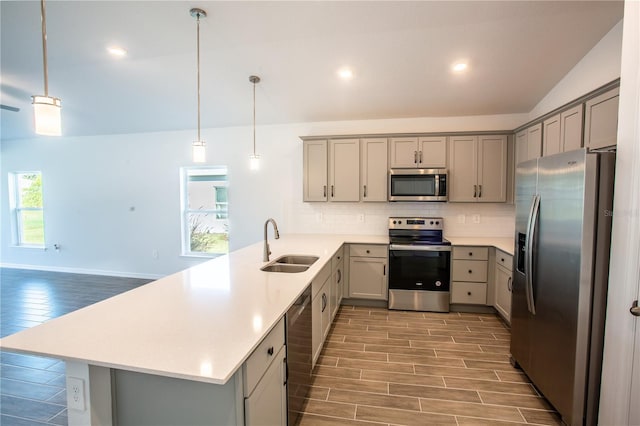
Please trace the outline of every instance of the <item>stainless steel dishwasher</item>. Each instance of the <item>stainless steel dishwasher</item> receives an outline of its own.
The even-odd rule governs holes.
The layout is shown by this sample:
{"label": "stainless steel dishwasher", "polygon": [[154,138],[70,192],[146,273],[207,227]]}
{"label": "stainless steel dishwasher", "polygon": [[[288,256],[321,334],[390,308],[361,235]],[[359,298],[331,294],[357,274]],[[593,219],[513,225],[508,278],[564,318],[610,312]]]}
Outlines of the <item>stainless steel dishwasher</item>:
{"label": "stainless steel dishwasher", "polygon": [[311,382],[312,348],[312,331],[311,286],[309,286],[286,313],[286,340],[287,362],[287,377],[288,425],[293,426],[299,423],[306,404],[306,398]]}

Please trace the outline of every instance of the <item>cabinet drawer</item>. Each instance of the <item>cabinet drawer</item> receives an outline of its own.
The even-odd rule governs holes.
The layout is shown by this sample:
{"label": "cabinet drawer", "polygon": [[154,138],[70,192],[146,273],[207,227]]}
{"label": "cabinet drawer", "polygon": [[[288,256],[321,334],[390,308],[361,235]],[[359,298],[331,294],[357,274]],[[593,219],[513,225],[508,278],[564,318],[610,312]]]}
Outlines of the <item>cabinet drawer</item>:
{"label": "cabinet drawer", "polygon": [[314,278],[312,282],[312,299],[314,299],[324,284],[331,275],[332,271],[331,262],[328,262],[318,274]]}
{"label": "cabinet drawer", "polygon": [[486,282],[488,269],[487,261],[463,260],[457,260],[452,262],[453,266],[452,275],[452,281],[479,282]]}
{"label": "cabinet drawer", "polygon": [[387,245],[371,245],[351,244],[350,247],[350,256],[363,257],[370,257],[387,258]]}
{"label": "cabinet drawer", "polygon": [[496,249],[496,264],[504,267],[510,271],[512,270],[512,266],[513,258],[511,255],[504,252],[498,249]]}
{"label": "cabinet drawer", "polygon": [[244,363],[243,367],[244,389],[244,395],[248,396],[252,391],[258,382],[275,358],[279,351],[285,345],[285,323],[283,317],[278,323],[263,340]]}
{"label": "cabinet drawer", "polygon": [[453,254],[452,258],[455,259],[480,260],[488,260],[488,247],[457,246],[459,247],[453,247]]}
{"label": "cabinet drawer", "polygon": [[485,305],[486,303],[486,294],[487,288],[486,283],[464,282],[457,282],[453,281],[451,287],[451,303]]}

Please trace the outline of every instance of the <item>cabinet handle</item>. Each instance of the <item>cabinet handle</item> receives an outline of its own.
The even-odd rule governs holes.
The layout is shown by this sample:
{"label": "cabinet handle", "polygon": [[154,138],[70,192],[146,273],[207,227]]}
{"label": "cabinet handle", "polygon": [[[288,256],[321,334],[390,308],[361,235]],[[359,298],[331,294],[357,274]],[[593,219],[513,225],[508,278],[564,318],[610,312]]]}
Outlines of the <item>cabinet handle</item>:
{"label": "cabinet handle", "polygon": [[273,347],[269,347],[267,351],[268,355],[271,356],[273,355],[274,351],[274,347],[272,346]]}
{"label": "cabinet handle", "polygon": [[334,195],[334,185],[331,185],[331,196],[333,199]]}
{"label": "cabinet handle", "polygon": [[327,293],[323,293],[322,296],[322,307],[321,312],[324,312],[326,308],[327,303],[326,294]]}
{"label": "cabinet handle", "polygon": [[505,259],[503,258],[501,258],[501,262],[505,262]]}
{"label": "cabinet handle", "polygon": [[323,187],[323,194],[325,195],[323,195],[326,199],[327,195],[327,187],[325,184]]}
{"label": "cabinet handle", "polygon": [[340,283],[341,281],[341,271],[339,268],[337,271],[337,282]]}
{"label": "cabinet handle", "polygon": [[478,198],[481,198],[482,196],[482,185],[478,185]]}
{"label": "cabinet handle", "polygon": [[364,193],[363,195],[365,199],[367,196],[367,187],[368,186],[364,185]]}
{"label": "cabinet handle", "polygon": [[473,197],[476,198],[477,196],[477,185],[474,185],[474,193]]}
{"label": "cabinet handle", "polygon": [[368,255],[370,252],[370,250],[367,249],[366,252]]}
{"label": "cabinet handle", "polygon": [[469,295],[467,296],[471,296],[472,293],[470,291],[466,293]]}
{"label": "cabinet handle", "polygon": [[468,256],[469,255],[471,258],[473,256],[473,252],[469,252]]}
{"label": "cabinet handle", "polygon": [[508,287],[508,291],[511,292],[512,292],[512,287],[513,289],[512,282],[512,277],[510,277],[509,276],[507,285]]}
{"label": "cabinet handle", "polygon": [[414,163],[416,164],[418,163],[417,156],[418,152],[416,151],[414,151]]}
{"label": "cabinet handle", "polygon": [[423,161],[423,153],[421,150],[419,153],[419,163],[422,163]]}
{"label": "cabinet handle", "polygon": [[471,274],[472,274],[472,270],[468,270],[468,273]]}
{"label": "cabinet handle", "polygon": [[383,265],[383,276],[386,276],[386,265]]}
{"label": "cabinet handle", "polygon": [[287,359],[285,358],[283,358],[283,377],[283,385],[286,385],[288,381],[288,368]]}

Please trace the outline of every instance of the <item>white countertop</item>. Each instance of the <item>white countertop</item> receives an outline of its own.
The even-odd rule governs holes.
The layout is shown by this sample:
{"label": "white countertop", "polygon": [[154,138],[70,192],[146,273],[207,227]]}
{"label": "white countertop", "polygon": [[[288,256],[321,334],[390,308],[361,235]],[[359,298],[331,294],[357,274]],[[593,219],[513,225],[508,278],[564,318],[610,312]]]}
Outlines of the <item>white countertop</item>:
{"label": "white countertop", "polygon": [[455,246],[493,246],[511,255],[514,255],[514,239],[506,237],[458,237],[444,236]]}
{"label": "white countertop", "polygon": [[388,243],[388,236],[346,235],[285,235],[278,240],[270,239],[271,260],[285,254],[319,255],[319,260],[303,273],[267,273],[262,271],[263,242],[255,244],[180,272],[2,339],[0,345],[2,349],[82,362],[93,365],[219,384],[227,382],[343,243]]}

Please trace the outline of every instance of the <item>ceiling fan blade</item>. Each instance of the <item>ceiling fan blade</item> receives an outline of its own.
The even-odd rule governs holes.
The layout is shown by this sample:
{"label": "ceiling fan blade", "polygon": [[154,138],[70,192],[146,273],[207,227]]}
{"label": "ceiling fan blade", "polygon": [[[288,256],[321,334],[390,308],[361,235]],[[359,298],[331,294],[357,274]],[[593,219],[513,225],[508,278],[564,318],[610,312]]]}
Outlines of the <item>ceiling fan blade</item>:
{"label": "ceiling fan blade", "polygon": [[9,111],[16,112],[20,111],[20,108],[16,107],[8,106],[9,105],[0,104],[0,109],[8,110]]}

